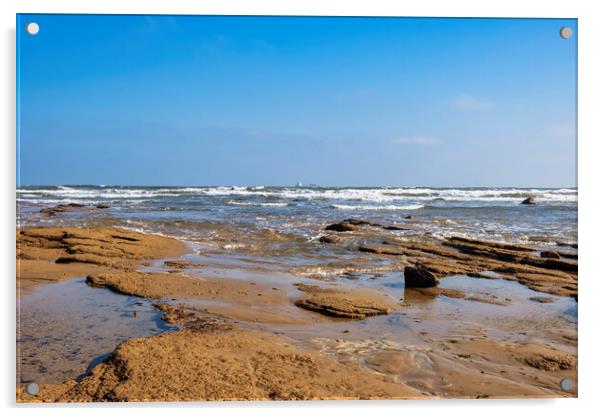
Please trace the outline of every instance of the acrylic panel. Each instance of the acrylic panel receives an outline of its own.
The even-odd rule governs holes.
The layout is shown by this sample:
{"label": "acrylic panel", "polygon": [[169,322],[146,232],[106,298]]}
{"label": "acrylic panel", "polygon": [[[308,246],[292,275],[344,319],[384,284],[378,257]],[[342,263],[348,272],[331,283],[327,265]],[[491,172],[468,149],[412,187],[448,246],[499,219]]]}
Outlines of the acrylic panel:
{"label": "acrylic panel", "polygon": [[352,399],[531,398],[577,396],[577,277],[578,273],[576,147],[577,19],[108,15],[17,15],[17,315],[16,382],[18,402],[195,401]]}

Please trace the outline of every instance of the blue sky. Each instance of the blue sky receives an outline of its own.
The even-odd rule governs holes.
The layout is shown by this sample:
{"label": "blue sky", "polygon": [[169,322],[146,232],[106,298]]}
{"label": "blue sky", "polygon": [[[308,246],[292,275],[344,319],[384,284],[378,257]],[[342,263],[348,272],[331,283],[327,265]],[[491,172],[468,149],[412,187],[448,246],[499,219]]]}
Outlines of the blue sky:
{"label": "blue sky", "polygon": [[[291,185],[298,182],[335,186],[576,186],[576,20],[533,19],[335,18],[273,17],[20,15],[18,19],[18,178],[20,185],[93,184],[142,185]],[[39,22],[40,32],[35,36],[26,35],[24,28],[29,21]],[[572,27],[575,37],[565,40],[558,35],[562,25]]]}

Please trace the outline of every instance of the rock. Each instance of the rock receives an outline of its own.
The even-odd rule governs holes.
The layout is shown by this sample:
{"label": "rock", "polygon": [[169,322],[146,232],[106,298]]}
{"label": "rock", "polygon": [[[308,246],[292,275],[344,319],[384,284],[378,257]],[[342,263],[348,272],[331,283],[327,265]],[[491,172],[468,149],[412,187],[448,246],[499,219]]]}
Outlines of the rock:
{"label": "rock", "polygon": [[329,287],[325,288],[313,285],[296,284],[296,288],[310,295],[296,301],[295,305],[299,307],[326,315],[342,318],[353,319],[364,319],[370,316],[389,313],[396,309],[397,305],[392,298],[380,293],[372,291],[356,289],[345,289]]}
{"label": "rock", "polygon": [[106,209],[110,208],[110,205],[108,204],[100,203],[96,205],[96,208],[99,209]]}
{"label": "rock", "polygon": [[523,357],[523,361],[530,366],[545,371],[556,371],[570,369],[574,368],[576,365],[576,361],[574,357],[568,354],[554,351],[554,353],[546,351],[544,352],[537,352]]}
{"label": "rock", "polygon": [[45,208],[40,211],[43,214],[50,216],[54,216],[61,213],[67,212],[78,211],[86,209],[84,205],[76,203],[70,203],[66,204],[60,204],[54,207]]}
{"label": "rock", "polygon": [[355,219],[349,218],[350,219],[346,219],[342,222],[348,223],[352,225],[358,226],[365,225],[374,225],[369,222],[362,220]]}
{"label": "rock", "polygon": [[535,199],[533,197],[529,197],[525,199],[521,202],[521,204],[526,205],[535,205],[536,203]]}
{"label": "rock", "polygon": [[578,245],[577,243],[573,243],[560,241],[556,241],[556,245],[562,247],[570,247],[574,249],[578,249]]}
{"label": "rock", "polygon": [[412,219],[415,217],[412,215],[407,215],[403,218],[408,219]]}
{"label": "rock", "polygon": [[401,231],[408,230],[397,226],[390,225],[388,226],[383,226],[382,228],[386,230],[397,231]]}
{"label": "rock", "polygon": [[[398,256],[403,265],[414,266],[418,265],[438,278],[459,274],[477,277],[498,278],[519,282],[533,290],[559,296],[577,297],[577,284],[578,260],[576,252],[552,250],[560,255],[560,259],[540,256],[540,249],[526,244],[514,244],[457,237],[450,237],[442,241],[431,239],[427,237],[400,240],[394,239],[380,240],[381,244],[376,244],[372,241],[367,241],[358,247],[359,252],[390,256]],[[567,242],[572,245],[577,243]]]}
{"label": "rock", "polygon": [[535,297],[530,297],[529,300],[540,303],[551,303],[555,302],[555,299],[551,297],[541,296],[533,296]]}
{"label": "rock", "polygon": [[202,267],[202,265],[201,264],[183,260],[167,260],[165,261],[164,262],[164,266],[174,269],[194,269]]}
{"label": "rock", "polygon": [[405,282],[405,287],[432,287],[438,285],[439,279],[434,275],[423,267],[419,266],[414,267],[410,266],[406,266],[404,270]]}
{"label": "rock", "polygon": [[332,244],[337,243],[341,241],[341,239],[339,236],[335,235],[327,235],[320,237],[319,241],[323,243]]}
{"label": "rock", "polygon": [[343,221],[339,223],[332,224],[326,227],[325,230],[332,231],[340,232],[355,231],[357,228],[357,226],[350,223],[346,221]]}
{"label": "rock", "polygon": [[559,253],[554,251],[543,251],[540,253],[540,257],[545,258],[560,259],[561,257]]}

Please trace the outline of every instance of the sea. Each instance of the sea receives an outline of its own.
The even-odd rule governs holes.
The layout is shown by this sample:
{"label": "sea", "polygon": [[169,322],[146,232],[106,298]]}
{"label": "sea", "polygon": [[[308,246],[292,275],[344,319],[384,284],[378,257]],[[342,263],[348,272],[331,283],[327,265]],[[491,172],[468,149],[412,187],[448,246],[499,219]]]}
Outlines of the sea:
{"label": "sea", "polygon": [[[239,227],[242,233],[249,228],[258,228],[293,234],[309,240],[319,238],[325,225],[349,218],[354,218],[406,227],[400,234],[421,234],[443,239],[452,236],[459,236],[505,242],[558,241],[573,243],[577,241],[577,217],[578,193],[576,188],[490,188],[370,187],[331,187],[211,186],[173,187],[169,186],[80,186],[21,187],[17,189],[18,225],[114,225],[141,231],[185,237],[210,232],[219,232],[220,226]],[[93,207],[99,204],[110,208],[65,213],[53,216],[43,215],[42,209],[69,203]],[[536,205],[520,204],[527,197],[535,198]]]}

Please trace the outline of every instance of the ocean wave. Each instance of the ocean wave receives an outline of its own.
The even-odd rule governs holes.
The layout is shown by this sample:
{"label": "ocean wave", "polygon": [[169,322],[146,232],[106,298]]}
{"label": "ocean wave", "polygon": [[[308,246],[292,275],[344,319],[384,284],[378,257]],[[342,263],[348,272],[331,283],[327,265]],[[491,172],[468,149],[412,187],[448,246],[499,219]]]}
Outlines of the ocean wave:
{"label": "ocean wave", "polygon": [[397,205],[354,205],[336,204],[332,204],[331,207],[333,208],[345,210],[416,210],[424,208],[424,205],[417,204],[411,205],[405,205],[401,206]]}
{"label": "ocean wave", "polygon": [[255,206],[276,207],[281,207],[288,206],[288,203],[272,202],[255,202],[233,201],[231,200],[226,203],[230,205],[245,206]]}
{"label": "ocean wave", "polygon": [[279,188],[260,186],[251,187],[239,186],[193,187],[151,187],[147,188],[123,187],[78,187],[61,186],[42,188],[22,188],[17,190],[17,194],[21,197],[45,196],[55,198],[118,199],[134,198],[173,197],[189,195],[212,196],[252,196],[270,198],[289,199],[356,201],[379,203],[389,203],[403,201],[441,201],[458,202],[467,201],[490,202],[518,202],[528,197],[533,197],[540,202],[563,203],[576,203],[578,194],[576,189],[566,188],[559,189],[523,188],[361,188]]}

